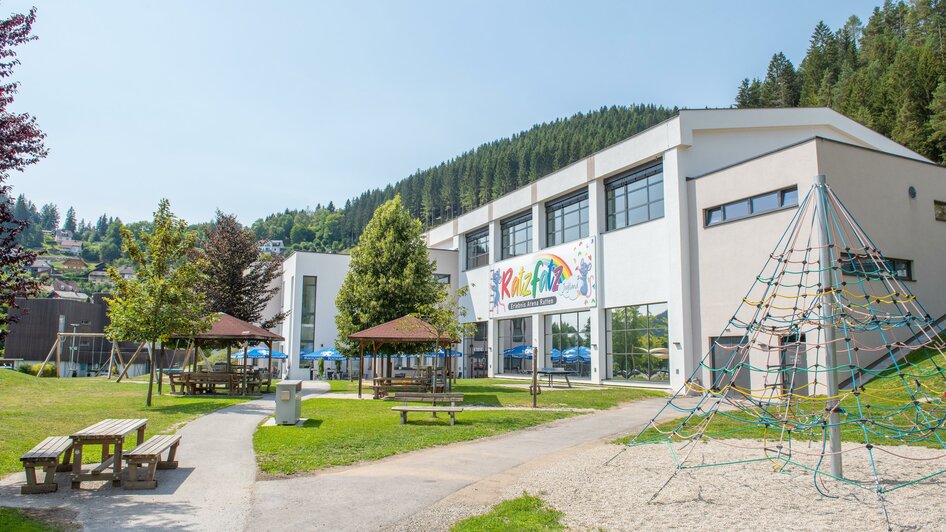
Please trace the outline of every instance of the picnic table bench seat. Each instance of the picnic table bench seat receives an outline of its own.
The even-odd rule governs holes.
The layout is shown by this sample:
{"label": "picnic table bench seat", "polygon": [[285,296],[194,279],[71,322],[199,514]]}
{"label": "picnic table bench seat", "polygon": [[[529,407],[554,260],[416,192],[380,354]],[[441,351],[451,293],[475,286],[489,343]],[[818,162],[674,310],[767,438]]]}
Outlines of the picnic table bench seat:
{"label": "picnic table bench seat", "polygon": [[[155,474],[157,469],[177,469],[176,452],[181,439],[181,435],[157,435],[150,438],[130,451],[124,453],[123,457],[127,462],[128,478],[122,481],[123,489],[155,489],[157,485]],[[167,450],[167,456],[166,460],[161,460],[161,455]],[[139,475],[139,470],[143,470],[144,478]]]}
{"label": "picnic table bench seat", "polygon": [[[21,487],[21,494],[49,493],[57,491],[58,485],[55,480],[55,472],[70,471],[72,467],[70,462],[73,443],[72,439],[66,435],[46,438],[25,454],[20,459],[25,468],[27,484]],[[37,482],[36,467],[41,467],[45,474],[42,482]],[[60,463],[60,458],[62,454],[66,455],[64,461]]]}
{"label": "picnic table bench seat", "polygon": [[[392,407],[392,411],[400,412],[401,424],[407,424],[407,412],[428,412],[436,416],[437,413],[447,413],[450,417],[450,426],[455,425],[455,414],[464,410],[455,404],[463,401],[465,396],[461,393],[427,393],[405,392],[395,392],[395,396],[389,396],[385,398],[386,400],[401,401],[402,405]],[[429,402],[432,406],[420,405],[413,405],[409,406],[407,402]],[[450,403],[450,406],[437,406],[437,403]]]}

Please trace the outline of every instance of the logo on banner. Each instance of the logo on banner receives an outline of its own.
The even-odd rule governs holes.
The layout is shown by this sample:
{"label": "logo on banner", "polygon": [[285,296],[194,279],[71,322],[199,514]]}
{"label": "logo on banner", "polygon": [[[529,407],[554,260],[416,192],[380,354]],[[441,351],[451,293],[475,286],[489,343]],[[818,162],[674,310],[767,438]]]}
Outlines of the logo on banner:
{"label": "logo on banner", "polygon": [[516,311],[550,307],[554,309],[561,309],[594,306],[596,285],[594,270],[594,238],[588,238],[538,253],[513,259],[497,265],[490,271],[490,315],[496,316]]}

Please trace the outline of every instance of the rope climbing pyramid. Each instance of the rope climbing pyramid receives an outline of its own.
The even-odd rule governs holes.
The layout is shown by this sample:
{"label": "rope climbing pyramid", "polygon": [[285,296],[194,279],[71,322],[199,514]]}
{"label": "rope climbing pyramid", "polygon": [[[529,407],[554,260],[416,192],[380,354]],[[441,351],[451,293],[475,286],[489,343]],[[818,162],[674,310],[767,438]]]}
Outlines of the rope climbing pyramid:
{"label": "rope climbing pyramid", "polygon": [[[810,471],[816,488],[825,495],[826,478],[875,491],[883,502],[883,494],[944,473],[945,460],[923,458],[933,464],[916,478],[904,478],[879,466],[885,458],[910,459],[895,446],[908,443],[944,450],[946,365],[940,327],[902,281],[911,275],[904,264],[888,261],[828,185],[819,175],[721,336],[702,360],[680,391],[701,394],[695,403],[679,392],[629,445],[663,442],[669,445],[677,470],[735,463],[730,460],[717,463],[689,460],[699,441],[754,450],[745,462],[770,460],[778,471],[793,465]],[[656,419],[679,418],[662,424]]]}

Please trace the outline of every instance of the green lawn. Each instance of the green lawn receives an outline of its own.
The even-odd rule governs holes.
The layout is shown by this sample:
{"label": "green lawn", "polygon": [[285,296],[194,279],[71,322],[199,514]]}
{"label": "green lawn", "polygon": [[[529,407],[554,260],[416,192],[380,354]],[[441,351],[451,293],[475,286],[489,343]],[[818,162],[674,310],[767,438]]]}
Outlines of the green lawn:
{"label": "green lawn", "polygon": [[[902,380],[898,378],[896,369],[890,369],[866,384],[856,397],[849,395],[841,401],[842,412],[841,421],[854,420],[862,408],[866,412],[891,412],[913,401]],[[943,376],[938,374],[933,362],[927,359],[924,350],[919,350],[908,357],[911,365],[904,367],[905,378],[909,387],[923,391],[917,398],[933,398],[928,402],[921,402],[916,406],[925,413],[929,419],[936,420],[943,418],[946,412],[943,400],[946,383]],[[707,436],[717,439],[777,439],[781,437],[781,427],[773,426],[766,428],[745,420],[756,419],[752,413],[736,412],[720,412],[714,416],[705,432]],[[917,412],[911,407],[903,413],[874,425],[876,432],[868,435],[872,444],[883,445],[910,445],[942,449],[944,445],[935,436],[923,434],[906,439],[883,437],[884,430],[907,431],[912,429],[912,412]],[[800,417],[802,413],[821,412],[824,408],[825,399],[816,397],[811,399],[795,398],[796,406],[794,412]],[[847,442],[864,442],[864,432],[857,423],[842,424],[841,439]],[[793,440],[803,442],[823,442],[823,434],[819,427],[794,433],[790,436]],[[640,441],[662,441],[666,438],[655,429],[649,429],[641,435]],[[671,431],[679,426],[681,418],[659,424],[658,429],[664,432]],[[631,441],[636,435],[630,435],[613,442],[624,445]],[[679,432],[690,437],[696,428],[685,427]],[[695,426],[704,417],[694,416],[688,425]],[[939,435],[942,440],[946,443],[946,435]]]}
{"label": "green lawn", "polygon": [[22,510],[11,508],[0,508],[0,530],[8,532],[51,532],[60,530],[60,529],[39,519],[34,518],[27,515]]}
{"label": "green lawn", "polygon": [[260,469],[269,474],[284,475],[378,459],[403,452],[439,445],[471,440],[517,430],[573,415],[569,412],[527,411],[466,411],[456,415],[456,426],[450,426],[448,416],[442,414],[437,418],[419,412],[408,417],[408,425],[400,425],[398,414],[391,411],[392,403],[381,401],[361,401],[346,399],[314,399],[303,402],[302,417],[309,418],[304,427],[260,427],[254,435],[254,444]]}
{"label": "green lawn", "polygon": [[557,531],[566,529],[560,521],[564,514],[551,508],[540,498],[525,494],[520,497],[502,502],[493,507],[489,513],[464,519],[454,524],[451,528],[451,532],[503,532],[511,530],[546,531]]}
{"label": "green lawn", "polygon": [[[245,400],[238,398],[154,396],[153,407],[145,407],[147,386],[136,383],[115,383],[99,378],[37,378],[14,371],[0,370],[0,433],[0,475],[23,469],[18,458],[47,436],[66,435],[105,418],[149,418],[148,435],[173,430],[180,425],[199,416]],[[93,455],[88,461],[98,459]]]}
{"label": "green lawn", "polygon": [[[613,386],[602,389],[596,389],[592,387],[576,385],[573,389],[549,391],[543,388],[543,393],[538,396],[538,407],[575,408],[606,409],[619,404],[644,398],[666,396],[664,392],[645,389]],[[464,406],[489,406],[512,407],[531,406],[532,399],[527,386],[530,381],[522,380],[492,379],[460,379],[453,388],[454,392],[465,394]],[[341,381],[328,381],[332,392],[352,393],[357,391],[357,382]],[[371,394],[370,388],[364,387],[363,394]],[[556,382],[556,387],[565,385]]]}

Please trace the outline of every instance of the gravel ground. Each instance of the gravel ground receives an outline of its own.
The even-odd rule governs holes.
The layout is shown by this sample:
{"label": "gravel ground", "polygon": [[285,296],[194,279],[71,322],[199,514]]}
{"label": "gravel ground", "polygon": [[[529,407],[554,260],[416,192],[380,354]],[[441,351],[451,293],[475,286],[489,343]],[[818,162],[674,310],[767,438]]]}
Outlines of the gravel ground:
{"label": "gravel ground", "polygon": [[[487,511],[492,504],[527,493],[538,495],[564,514],[567,527],[578,530],[707,529],[740,530],[887,530],[887,525],[878,496],[872,491],[826,480],[825,488],[835,498],[821,497],[814,487],[811,473],[798,467],[776,473],[770,461],[680,471],[654,500],[649,500],[674,472],[673,463],[666,444],[628,448],[607,466],[603,465],[622,448],[612,444],[594,443],[531,462],[502,475],[471,485],[399,525],[397,530],[445,530],[457,520]],[[946,491],[946,475],[884,495],[892,529],[946,530]],[[912,480],[946,467],[946,458],[946,453],[929,449],[898,447],[890,449],[899,455],[928,460],[903,459],[881,452],[874,452],[883,480]],[[747,449],[719,443],[699,444],[687,463],[710,463],[759,457],[758,442],[730,441],[735,445],[756,447]],[[865,449],[845,446],[845,474],[851,478],[866,479],[870,471]]]}

